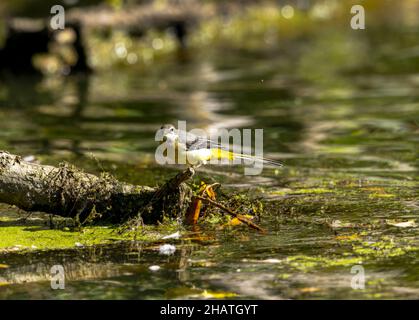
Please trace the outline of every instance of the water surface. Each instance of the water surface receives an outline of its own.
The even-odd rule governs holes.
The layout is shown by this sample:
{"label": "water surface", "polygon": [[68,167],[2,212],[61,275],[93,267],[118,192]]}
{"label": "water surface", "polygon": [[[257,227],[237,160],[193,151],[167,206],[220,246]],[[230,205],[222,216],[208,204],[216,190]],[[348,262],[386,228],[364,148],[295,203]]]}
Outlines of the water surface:
{"label": "water surface", "polygon": [[[160,167],[154,163],[154,132],[161,124],[185,119],[190,127],[264,128],[264,156],[284,161],[284,169],[266,168],[258,177],[244,176],[242,168],[204,167],[198,173],[198,178],[208,181],[220,181],[227,192],[249,192],[264,199],[266,211],[259,224],[269,231],[265,236],[245,227],[225,228],[202,226],[196,231],[180,226],[181,239],[160,241],[151,245],[143,242],[118,242],[111,245],[65,250],[0,253],[0,263],[9,267],[0,269],[0,298],[37,299],[63,299],[256,298],[266,299],[375,298],[419,298],[419,247],[417,163],[419,111],[419,78],[417,58],[395,58],[381,69],[375,65],[366,72],[358,71],[365,61],[352,61],[348,72],[347,55],[333,61],[333,49],[317,38],[310,50],[276,53],[225,52],[156,67],[148,70],[117,70],[64,78],[4,78],[0,87],[0,148],[24,156],[33,155],[43,163],[57,164],[65,160],[94,173],[108,171],[119,179],[136,184],[156,185],[181,169],[174,167]],[[54,264],[64,264],[67,279],[65,290],[50,290],[49,269]],[[366,279],[364,291],[351,288],[351,268],[356,265],[364,266]],[[171,256],[159,255],[158,246],[164,243],[174,244],[178,250]],[[349,42],[347,50],[353,53],[360,49]],[[152,265],[161,266],[157,272],[149,270]]]}

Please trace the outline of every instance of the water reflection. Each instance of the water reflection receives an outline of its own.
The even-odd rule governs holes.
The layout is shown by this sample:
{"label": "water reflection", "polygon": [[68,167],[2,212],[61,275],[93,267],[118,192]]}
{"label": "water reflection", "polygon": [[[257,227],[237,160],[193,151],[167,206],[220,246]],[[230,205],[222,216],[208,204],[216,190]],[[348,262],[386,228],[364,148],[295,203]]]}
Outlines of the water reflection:
{"label": "water reflection", "polygon": [[[244,177],[240,168],[204,167],[198,172],[199,178],[220,181],[230,192],[245,189],[266,199],[266,215],[261,223],[270,233],[264,237],[244,228],[215,230],[203,228],[196,233],[184,233],[181,240],[173,242],[178,249],[172,257],[158,255],[158,244],[124,243],[73,250],[39,251],[26,254],[0,254],[0,263],[10,267],[0,269],[0,298],[264,298],[418,298],[418,226],[396,227],[386,220],[417,220],[417,143],[419,104],[416,48],[410,36],[405,34],[398,37],[392,32],[368,33],[354,40],[350,33],[318,34],[303,46],[297,44],[281,53],[226,52],[212,57],[196,58],[192,55],[181,64],[157,66],[152,70],[105,71],[87,76],[72,76],[64,78],[2,78],[0,89],[0,148],[23,155],[34,155],[44,162],[55,163],[66,160],[93,172],[107,171],[128,182],[153,185],[179,168],[159,168],[154,162],[154,131],[162,124],[186,119],[191,127],[239,127],[264,128],[265,156],[281,159],[287,164],[280,172],[268,167],[259,177]],[[68,273],[68,291],[49,291],[49,272],[52,264],[63,264]],[[367,290],[361,292],[350,289],[350,266],[361,262],[368,272]],[[148,268],[157,264],[162,268],[154,272]],[[372,52],[377,52],[372,59],[365,58]]]}

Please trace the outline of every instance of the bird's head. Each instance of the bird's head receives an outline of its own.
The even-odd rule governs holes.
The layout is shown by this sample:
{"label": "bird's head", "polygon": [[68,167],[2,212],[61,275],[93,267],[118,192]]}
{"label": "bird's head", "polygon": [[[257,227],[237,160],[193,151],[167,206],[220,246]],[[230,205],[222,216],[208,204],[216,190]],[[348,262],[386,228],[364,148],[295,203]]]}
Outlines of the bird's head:
{"label": "bird's head", "polygon": [[165,141],[169,143],[174,143],[178,138],[178,134],[176,128],[171,124],[165,124],[160,128],[163,132],[163,141]]}

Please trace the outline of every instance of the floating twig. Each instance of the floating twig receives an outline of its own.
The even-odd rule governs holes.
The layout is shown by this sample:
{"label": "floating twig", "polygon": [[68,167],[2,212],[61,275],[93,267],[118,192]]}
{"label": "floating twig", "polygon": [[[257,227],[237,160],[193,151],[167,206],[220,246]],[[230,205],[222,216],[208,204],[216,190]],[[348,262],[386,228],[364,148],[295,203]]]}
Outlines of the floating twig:
{"label": "floating twig", "polygon": [[219,203],[215,201],[208,198],[199,196],[195,196],[195,198],[209,203],[223,210],[223,211],[236,218],[241,222],[256,230],[257,230],[262,233],[267,233],[267,231],[245,217],[241,215],[236,213],[230,209]]}

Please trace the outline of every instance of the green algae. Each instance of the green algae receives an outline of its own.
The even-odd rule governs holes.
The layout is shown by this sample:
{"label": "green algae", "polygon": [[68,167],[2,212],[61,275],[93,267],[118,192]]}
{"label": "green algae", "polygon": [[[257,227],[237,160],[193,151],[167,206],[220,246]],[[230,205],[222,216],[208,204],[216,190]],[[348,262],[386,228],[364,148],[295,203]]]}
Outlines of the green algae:
{"label": "green algae", "polygon": [[26,249],[56,249],[71,248],[83,246],[88,246],[107,243],[117,240],[121,240],[120,237],[115,236],[114,231],[111,229],[103,227],[92,227],[84,228],[82,232],[75,231],[57,230],[44,228],[40,228],[37,226],[27,227],[29,226],[11,226],[7,227],[2,227],[0,233],[0,252],[2,251]]}
{"label": "green algae", "polygon": [[351,240],[357,244],[352,244],[348,251],[341,254],[334,254],[319,256],[296,255],[286,258],[283,263],[298,271],[307,272],[328,268],[343,267],[348,267],[356,265],[370,263],[379,259],[388,259],[393,257],[397,257],[416,252],[419,250],[419,246],[412,244],[406,245],[405,241],[399,239],[400,243],[396,243],[387,237],[381,237],[380,241],[368,242],[364,242],[357,240]]}
{"label": "green algae", "polygon": [[[71,219],[66,219],[59,217],[53,217],[51,226],[51,216],[40,213],[35,213],[27,218],[27,214],[19,214],[1,206],[0,209],[0,252],[26,251],[77,248],[89,246],[111,244],[120,241],[132,241],[134,238],[134,232],[120,233],[117,225],[89,225],[81,227],[77,227]],[[143,241],[151,243],[159,239],[164,235],[174,232],[180,228],[175,221],[169,219],[166,223],[156,226],[142,226],[139,231],[135,232],[135,239],[138,241]]]}

